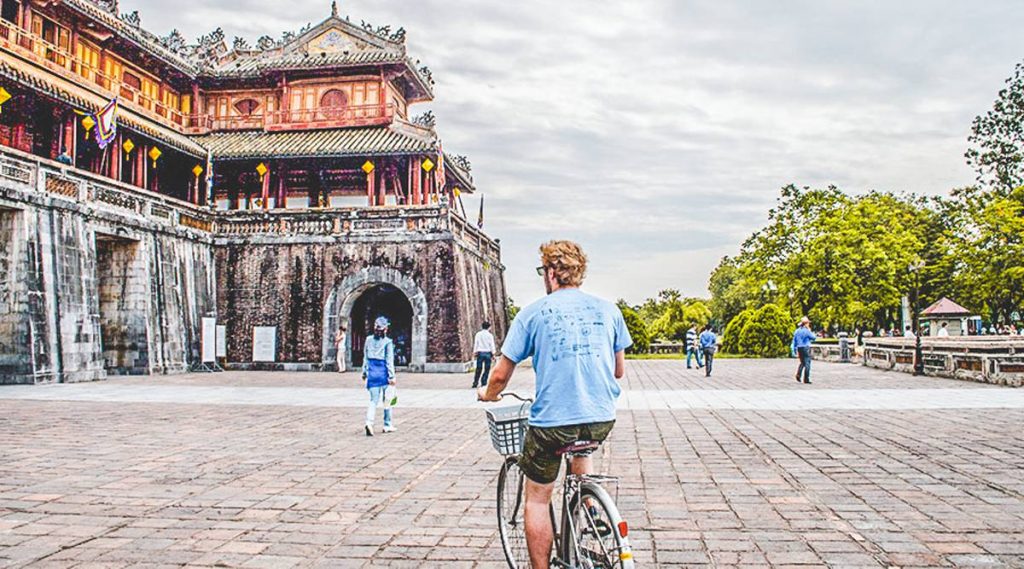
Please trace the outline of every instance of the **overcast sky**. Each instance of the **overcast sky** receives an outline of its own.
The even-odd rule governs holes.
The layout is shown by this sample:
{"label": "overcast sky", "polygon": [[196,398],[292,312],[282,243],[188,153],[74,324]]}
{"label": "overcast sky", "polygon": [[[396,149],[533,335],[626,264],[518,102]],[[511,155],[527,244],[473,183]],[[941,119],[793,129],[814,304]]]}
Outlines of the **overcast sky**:
{"label": "overcast sky", "polygon": [[[509,292],[522,305],[544,293],[535,272],[537,244],[554,237],[581,241],[591,260],[587,291],[636,303],[664,288],[678,288],[686,295],[706,295],[707,276],[723,255],[735,253],[743,239],[762,225],[782,185],[836,186],[853,193],[872,189],[940,193],[974,181],[962,158],[972,118],[988,109],[1015,64],[1023,58],[1024,7],[1014,1],[957,2],[930,0],[893,2],[584,0],[496,2],[350,0],[338,3],[342,17],[407,29],[409,53],[432,67],[437,100],[414,111],[434,109],[445,150],[470,156],[476,185],[485,198],[485,230],[501,240]],[[144,27],[162,35],[177,27],[191,40],[217,27],[250,40],[319,22],[330,14],[329,1],[225,0],[180,3],[163,0],[122,0],[121,11],[140,10]],[[479,198],[470,197],[465,204],[475,222]]]}

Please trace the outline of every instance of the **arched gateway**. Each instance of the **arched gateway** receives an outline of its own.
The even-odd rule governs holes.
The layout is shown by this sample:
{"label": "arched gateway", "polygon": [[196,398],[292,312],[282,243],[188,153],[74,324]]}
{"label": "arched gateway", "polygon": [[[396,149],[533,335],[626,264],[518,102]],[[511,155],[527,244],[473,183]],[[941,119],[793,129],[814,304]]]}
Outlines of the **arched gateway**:
{"label": "arched gateway", "polygon": [[427,330],[427,306],[426,295],[411,278],[394,269],[370,267],[346,277],[332,289],[325,304],[323,327],[323,364],[327,370],[335,363],[336,348],[333,342],[339,323],[345,323],[349,329],[349,340],[346,346],[346,360],[350,368],[362,364],[362,345],[367,334],[372,332],[372,323],[377,316],[384,315],[392,321],[391,336],[396,345],[396,365],[405,366],[417,371],[423,370],[426,364]]}

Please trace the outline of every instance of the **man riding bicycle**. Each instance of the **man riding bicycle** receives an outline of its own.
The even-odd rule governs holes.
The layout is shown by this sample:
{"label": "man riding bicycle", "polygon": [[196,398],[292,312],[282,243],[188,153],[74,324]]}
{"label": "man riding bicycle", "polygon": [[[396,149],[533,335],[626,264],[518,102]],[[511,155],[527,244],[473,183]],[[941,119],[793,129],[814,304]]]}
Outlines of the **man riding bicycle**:
{"label": "man riding bicycle", "polygon": [[[518,465],[526,476],[524,517],[527,547],[533,569],[548,569],[554,533],[548,511],[560,464],[559,450],[579,440],[603,442],[615,423],[615,402],[621,391],[618,381],[624,374],[624,351],[632,342],[620,310],[612,303],[578,290],[585,276],[587,259],[579,245],[569,241],[552,241],[540,246],[542,265],[536,269],[544,279],[547,296],[523,309],[513,321],[501,349],[502,357],[492,372],[488,384],[477,392],[481,401],[498,401],[519,362],[532,356],[536,379],[536,395],[530,411],[529,426]],[[590,456],[575,456],[571,467],[575,474],[589,474],[593,470]]]}

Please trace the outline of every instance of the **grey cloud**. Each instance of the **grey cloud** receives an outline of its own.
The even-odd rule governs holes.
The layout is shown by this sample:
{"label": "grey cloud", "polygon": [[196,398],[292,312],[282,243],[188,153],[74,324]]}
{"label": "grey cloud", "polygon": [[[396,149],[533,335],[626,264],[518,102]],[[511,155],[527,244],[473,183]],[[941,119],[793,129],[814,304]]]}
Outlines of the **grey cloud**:
{"label": "grey cloud", "polygon": [[[339,8],[353,19],[407,28],[410,53],[433,68],[438,99],[424,108],[435,110],[446,150],[470,155],[477,185],[486,196],[486,229],[502,240],[510,292],[522,302],[543,292],[532,271],[538,243],[557,236],[580,239],[594,263],[587,286],[598,293],[638,300],[668,286],[703,295],[710,269],[762,223],[783,184],[824,186],[832,182],[853,193],[874,189],[942,193],[974,181],[962,158],[971,118],[987,109],[1020,56],[1019,31],[1024,25],[1024,12],[1010,0],[971,3],[942,0],[827,2],[807,0],[759,1],[585,0],[512,2],[423,0],[412,2],[342,0]],[[140,9],[146,26],[161,34],[177,26],[190,38],[222,25],[228,37],[272,35],[320,20],[329,13],[329,1],[279,3],[265,0],[197,4],[186,10],[154,0],[122,0],[122,10]],[[479,197],[465,196],[466,209],[475,220]]]}

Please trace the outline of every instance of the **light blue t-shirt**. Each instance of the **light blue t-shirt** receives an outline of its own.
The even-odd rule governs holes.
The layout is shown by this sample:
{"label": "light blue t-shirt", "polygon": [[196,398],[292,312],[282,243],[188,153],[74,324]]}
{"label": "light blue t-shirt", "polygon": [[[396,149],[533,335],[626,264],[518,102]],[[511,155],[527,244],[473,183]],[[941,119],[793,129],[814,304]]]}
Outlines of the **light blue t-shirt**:
{"label": "light blue t-shirt", "polygon": [[796,329],[793,339],[791,343],[791,347],[794,351],[799,348],[809,347],[816,339],[815,333],[805,327],[801,326]]}
{"label": "light blue t-shirt", "polygon": [[615,420],[615,401],[622,390],[614,376],[616,353],[630,346],[632,342],[620,310],[614,304],[576,289],[561,289],[522,309],[513,322],[502,346],[502,355],[517,363],[532,356],[536,379],[536,396],[530,412],[529,424],[538,427],[566,426]]}

